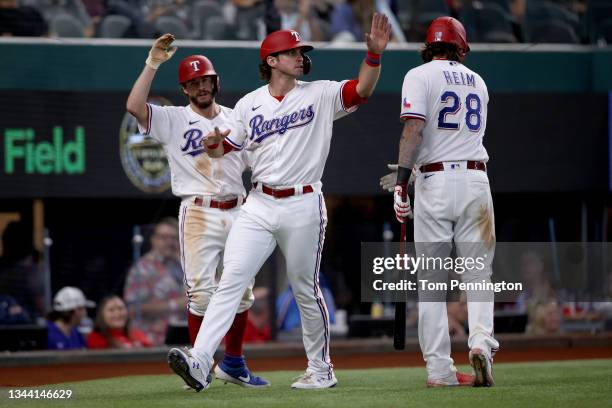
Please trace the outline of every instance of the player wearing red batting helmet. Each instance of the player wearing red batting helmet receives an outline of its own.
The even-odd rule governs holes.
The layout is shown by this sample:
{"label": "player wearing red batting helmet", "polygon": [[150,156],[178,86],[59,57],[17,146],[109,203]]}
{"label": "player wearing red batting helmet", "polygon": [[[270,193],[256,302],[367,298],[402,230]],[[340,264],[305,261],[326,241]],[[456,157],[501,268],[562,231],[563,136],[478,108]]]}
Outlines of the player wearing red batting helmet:
{"label": "player wearing red batting helmet", "polygon": [[465,29],[461,23],[456,19],[452,17],[439,17],[434,20],[428,28],[426,40],[426,49],[429,48],[428,57],[431,57],[427,60],[423,58],[425,62],[429,62],[432,58],[430,54],[432,48],[448,48],[449,45],[457,48],[457,53],[460,58],[459,61],[462,61],[470,50]]}
{"label": "player wearing red batting helmet", "polygon": [[[239,212],[246,193],[242,181],[242,174],[247,165],[246,153],[233,151],[214,161],[206,154],[203,142],[209,133],[232,124],[232,109],[219,104],[214,100],[219,88],[219,77],[211,61],[203,55],[192,55],[179,62],[178,79],[183,93],[190,101],[186,106],[160,106],[146,102],[152,82],[159,67],[171,58],[176,49],[173,45],[174,37],[170,34],[164,34],[154,42],[142,72],[134,84],[127,101],[127,110],[136,118],[140,132],[163,145],[170,166],[172,191],[174,195],[181,198],[179,213],[179,239],[181,266],[183,270],[188,312],[188,330],[191,343],[195,343],[205,314],[218,282],[217,272],[223,260],[223,252],[229,232]],[[269,387],[269,382],[251,372],[246,365],[243,349],[243,340],[248,320],[248,312],[255,300],[252,293],[253,279],[237,297],[238,306],[231,311],[229,330],[225,330],[225,354],[215,370],[217,379],[249,388]],[[179,355],[170,352],[168,361],[172,368],[181,374],[189,386],[199,391],[209,386],[212,380],[211,376],[188,377],[182,373],[183,366]]]}
{"label": "player wearing red batting helmet", "polygon": [[321,389],[334,387],[338,383],[330,356],[329,314],[319,286],[319,270],[327,219],[321,181],[332,138],[333,122],[353,112],[373,93],[381,71],[381,56],[388,44],[391,27],[386,16],[374,13],[370,30],[366,35],[367,52],[355,79],[340,81],[302,81],[297,79],[309,71],[305,54],[314,48],[302,42],[298,32],[290,30],[276,31],[267,36],[260,47],[260,72],[267,83],[244,96],[235,105],[231,126],[208,133],[205,142],[207,155],[216,160],[236,151],[247,151],[251,160],[253,189],[246,204],[229,233],[224,254],[223,276],[207,310],[194,346],[187,352],[177,348],[170,349],[169,356],[174,372],[192,384],[208,377],[213,367],[215,352],[231,323],[231,314],[240,300],[237,295],[244,291],[245,285],[253,280],[259,269],[277,246],[283,250],[288,278],[300,310],[304,348],[308,361],[307,369],[290,387],[301,389]]}
{"label": "player wearing red batting helmet", "polygon": [[[407,218],[414,218],[414,237],[416,253],[442,260],[451,254],[452,247],[446,244],[453,242],[458,257],[484,259],[483,265],[460,274],[461,281],[490,284],[495,245],[494,210],[487,171],[489,156],[483,144],[486,129],[489,97],[486,83],[480,75],[462,63],[469,49],[464,26],[452,17],[439,17],[431,23],[421,55],[425,63],[408,71],[403,80],[400,118],[404,124],[399,146],[397,183],[394,189],[394,208],[398,222],[405,223]],[[466,291],[469,320],[469,359],[475,375],[457,372],[452,359],[446,305],[446,295],[419,288],[419,341],[426,365],[428,377],[426,383],[428,387],[458,386],[494,386],[492,367],[493,357],[500,344],[494,337],[493,303],[494,295],[492,290],[470,290],[469,285]],[[446,282],[446,271],[426,268],[420,268],[418,279],[422,281]],[[415,168],[415,204],[413,213],[407,191],[409,178]]]}
{"label": "player wearing red batting helmet", "polygon": [[280,30],[272,33],[267,36],[262,43],[260,49],[260,78],[269,82],[271,75],[271,67],[267,61],[268,57],[276,57],[279,53],[296,49],[300,49],[303,60],[301,68],[305,76],[311,71],[311,59],[305,53],[314,49],[314,47],[306,43],[302,42],[301,36],[297,31],[291,30]]}
{"label": "player wearing red batting helmet", "polygon": [[[178,73],[179,82],[184,93],[192,103],[201,108],[206,108],[212,104],[220,87],[220,81],[212,63],[208,58],[202,55],[192,55],[185,58],[180,62]],[[200,89],[200,85],[208,82],[212,85],[212,90]]]}

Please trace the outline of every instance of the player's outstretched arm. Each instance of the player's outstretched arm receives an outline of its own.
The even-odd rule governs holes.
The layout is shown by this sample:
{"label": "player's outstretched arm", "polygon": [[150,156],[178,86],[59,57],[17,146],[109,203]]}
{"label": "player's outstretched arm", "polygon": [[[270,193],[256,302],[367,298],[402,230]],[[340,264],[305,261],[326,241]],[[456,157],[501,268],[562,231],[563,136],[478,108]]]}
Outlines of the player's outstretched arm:
{"label": "player's outstretched arm", "polygon": [[218,127],[215,127],[213,131],[209,132],[203,139],[202,143],[206,150],[206,152],[210,157],[215,158],[221,157],[225,154],[227,149],[225,148],[224,141],[231,131],[230,128],[224,131],[220,131]]}
{"label": "player's outstretched arm", "polygon": [[391,26],[386,15],[382,14],[374,13],[372,20],[370,33],[365,33],[365,38],[368,50],[367,58],[361,64],[356,91],[363,98],[368,98],[373,92],[380,74],[381,68],[380,63],[381,56],[388,44],[391,30]]}
{"label": "player's outstretched arm", "polygon": [[138,121],[141,126],[145,127],[147,123],[147,111],[146,104],[151,85],[157,69],[162,63],[170,59],[176,51],[177,47],[170,47],[175,38],[172,34],[164,34],[155,41],[146,60],[144,69],[134,84],[128,97],[126,105],[127,111],[131,113]]}

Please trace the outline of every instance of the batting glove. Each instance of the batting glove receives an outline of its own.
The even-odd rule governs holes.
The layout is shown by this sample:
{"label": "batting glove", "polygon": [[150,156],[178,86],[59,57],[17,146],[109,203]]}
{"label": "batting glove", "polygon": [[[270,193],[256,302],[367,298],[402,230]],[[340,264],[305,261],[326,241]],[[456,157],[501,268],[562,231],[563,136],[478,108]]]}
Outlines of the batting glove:
{"label": "batting glove", "polygon": [[177,47],[170,47],[175,38],[172,34],[164,34],[155,41],[150,51],[149,50],[149,55],[146,61],[146,65],[153,69],[158,69],[160,65],[168,60],[173,56],[177,49]]}
{"label": "batting glove", "polygon": [[[405,191],[408,186],[396,185],[394,189],[394,207],[396,218],[400,223],[404,223],[407,218],[413,219],[413,215],[409,197]],[[405,200],[401,198],[405,196]]]}

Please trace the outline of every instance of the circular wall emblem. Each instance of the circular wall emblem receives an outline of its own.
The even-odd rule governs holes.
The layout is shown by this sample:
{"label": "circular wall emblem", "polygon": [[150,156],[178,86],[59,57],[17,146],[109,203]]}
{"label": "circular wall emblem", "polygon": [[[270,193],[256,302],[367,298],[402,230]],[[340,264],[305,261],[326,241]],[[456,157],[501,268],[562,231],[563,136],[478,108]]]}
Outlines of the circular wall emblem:
{"label": "circular wall emblem", "polygon": [[[137,121],[131,114],[126,113],[123,118],[120,130],[120,155],[123,168],[125,172],[132,184],[142,191],[148,193],[160,193],[168,190],[171,184],[171,178],[170,169],[163,146],[155,140],[140,133],[137,125]],[[164,106],[172,106],[171,102],[165,98],[161,97],[149,97],[148,102],[155,105]]]}

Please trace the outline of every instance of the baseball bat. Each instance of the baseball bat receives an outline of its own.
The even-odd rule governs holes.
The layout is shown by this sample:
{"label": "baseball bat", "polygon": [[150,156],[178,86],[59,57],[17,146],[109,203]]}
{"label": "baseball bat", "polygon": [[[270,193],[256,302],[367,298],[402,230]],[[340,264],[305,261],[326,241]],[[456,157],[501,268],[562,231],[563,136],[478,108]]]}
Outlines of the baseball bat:
{"label": "baseball bat", "polygon": [[[395,302],[394,338],[393,345],[395,350],[405,350],[406,330],[406,301],[402,302]],[[400,251],[399,252],[402,257],[405,252],[406,232],[406,219],[405,222],[401,224],[400,247]]]}

